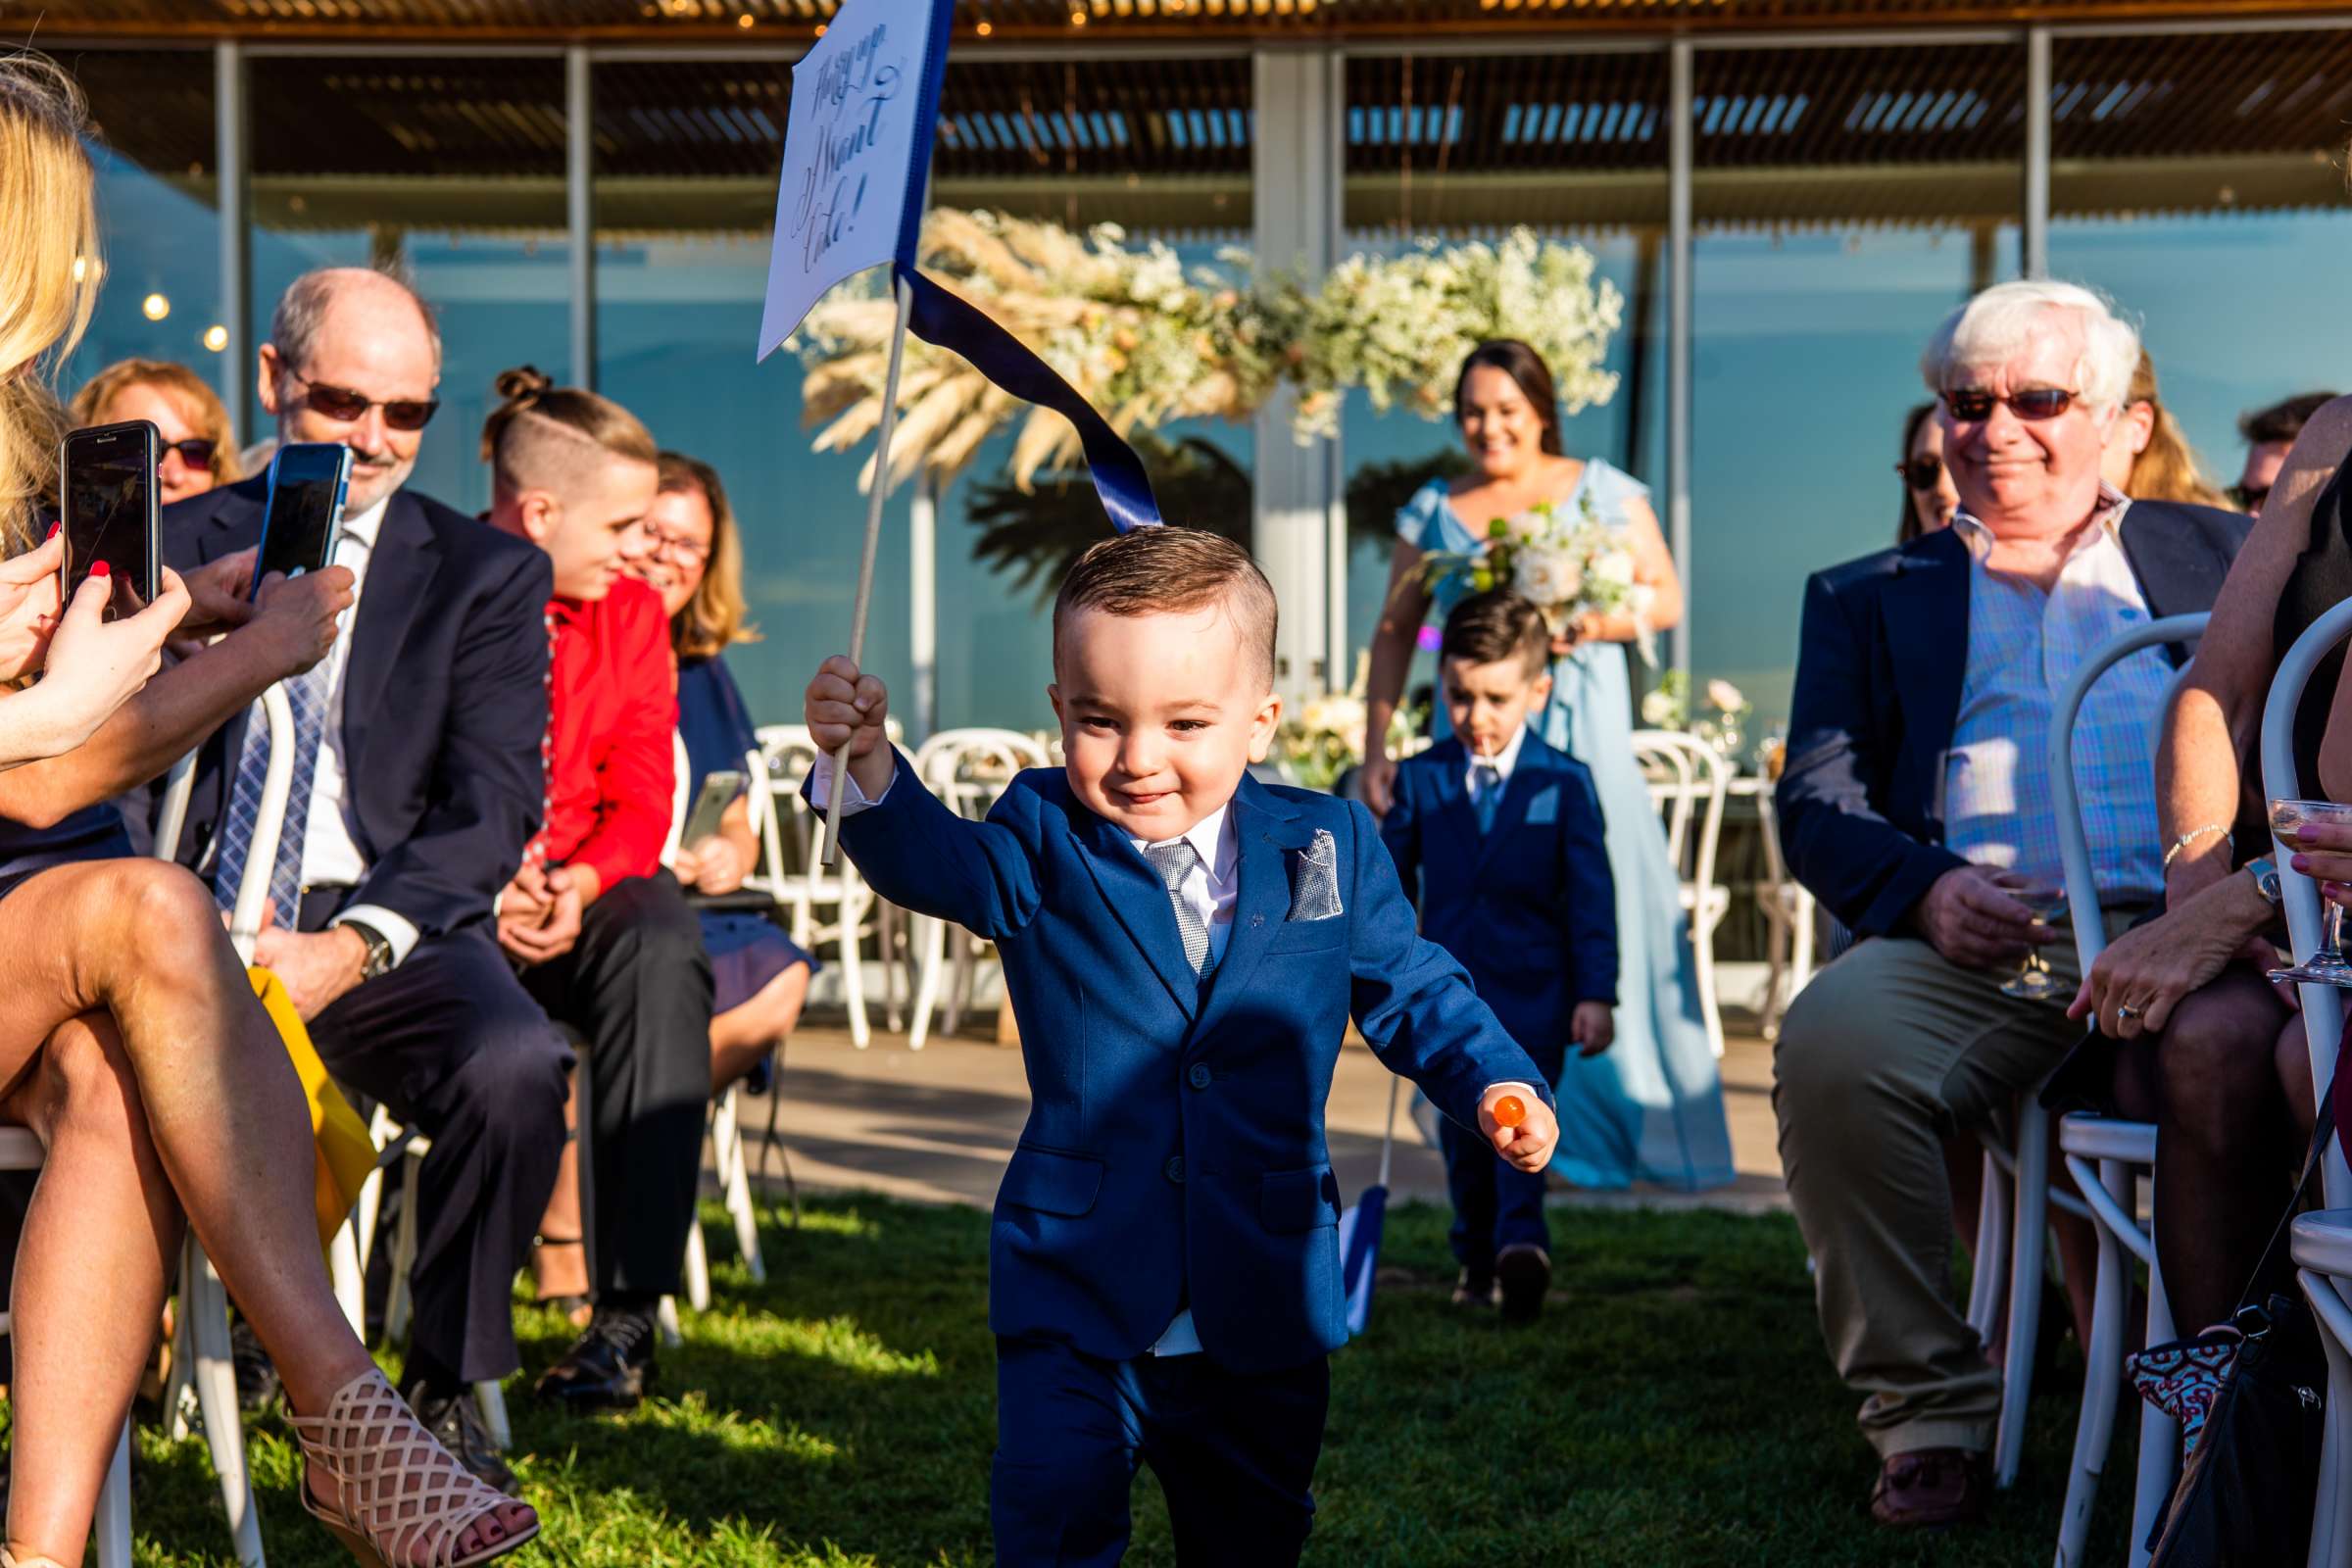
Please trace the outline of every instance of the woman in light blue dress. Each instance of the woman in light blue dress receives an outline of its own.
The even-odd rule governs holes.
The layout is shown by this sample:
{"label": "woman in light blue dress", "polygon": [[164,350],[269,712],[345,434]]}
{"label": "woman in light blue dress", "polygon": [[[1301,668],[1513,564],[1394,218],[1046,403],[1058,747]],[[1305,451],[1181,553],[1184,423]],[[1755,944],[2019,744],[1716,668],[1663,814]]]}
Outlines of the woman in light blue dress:
{"label": "woman in light blue dress", "polygon": [[[1598,1057],[1571,1052],[1558,1090],[1560,1140],[1553,1167],[1578,1187],[1622,1190],[1637,1179],[1690,1190],[1729,1184],[1734,1176],[1720,1078],[1701,1013],[1680,878],[1631,744],[1633,714],[1626,648],[1646,630],[1665,630],[1681,617],[1681,590],[1645,487],[1604,462],[1562,456],[1552,381],[1539,355],[1522,343],[1485,343],[1467,359],[1457,385],[1456,419],[1477,467],[1455,481],[1432,480],[1399,512],[1389,597],[1371,651],[1364,794],[1375,811],[1386,811],[1394,767],[1382,743],[1426,618],[1442,618],[1472,587],[1460,570],[1425,586],[1424,556],[1468,554],[1486,535],[1490,523],[1548,501],[1578,510],[1589,500],[1593,516],[1622,532],[1652,601],[1642,623],[1631,612],[1585,616],[1554,643],[1552,698],[1533,722],[1544,739],[1589,766],[1601,802],[1614,882],[1621,965],[1614,1046]],[[1441,737],[1449,726],[1441,703],[1435,717]]]}

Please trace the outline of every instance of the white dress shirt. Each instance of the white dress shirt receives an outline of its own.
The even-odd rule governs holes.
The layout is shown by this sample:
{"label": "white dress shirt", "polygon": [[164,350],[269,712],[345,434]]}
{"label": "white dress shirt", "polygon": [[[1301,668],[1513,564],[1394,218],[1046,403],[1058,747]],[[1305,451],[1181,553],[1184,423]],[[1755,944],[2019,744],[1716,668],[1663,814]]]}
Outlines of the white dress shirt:
{"label": "white dress shirt", "polygon": [[1465,776],[1467,791],[1474,804],[1477,798],[1478,772],[1483,768],[1493,768],[1497,775],[1497,789],[1506,788],[1528,733],[1524,724],[1515,730],[1501,751],[1492,758],[1478,758],[1465,737],[1464,748],[1470,755]]}
{"label": "white dress shirt", "polygon": [[[357,886],[369,870],[350,824],[346,767],[343,755],[343,712],[354,626],[368,565],[389,504],[389,497],[356,515],[346,513],[339,527],[333,563],[354,572],[354,603],[339,618],[336,637],[328,656],[328,685],[325,720],[316,762],[304,835],[300,876],[303,888]],[[413,921],[382,906],[356,905],[338,914],[334,923],[356,920],[382,934],[391,945],[394,965],[406,959],[420,935]],[[278,911],[281,922],[291,924],[295,911]]]}

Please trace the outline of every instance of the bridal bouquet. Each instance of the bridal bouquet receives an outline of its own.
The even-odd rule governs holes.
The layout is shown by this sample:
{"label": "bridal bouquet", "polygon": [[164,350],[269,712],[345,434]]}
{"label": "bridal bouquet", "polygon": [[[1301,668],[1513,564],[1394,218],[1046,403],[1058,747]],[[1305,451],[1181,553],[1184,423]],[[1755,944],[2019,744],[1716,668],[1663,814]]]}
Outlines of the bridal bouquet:
{"label": "bridal bouquet", "polygon": [[1466,555],[1436,554],[1427,559],[1431,583],[1460,570],[1478,592],[1509,587],[1538,605],[1555,635],[1562,634],[1583,615],[1630,612],[1642,631],[1639,641],[1644,659],[1650,658],[1649,638],[1643,620],[1653,591],[1636,581],[1636,561],[1618,531],[1598,519],[1588,497],[1580,497],[1574,508],[1549,502],[1491,523],[1487,539]]}

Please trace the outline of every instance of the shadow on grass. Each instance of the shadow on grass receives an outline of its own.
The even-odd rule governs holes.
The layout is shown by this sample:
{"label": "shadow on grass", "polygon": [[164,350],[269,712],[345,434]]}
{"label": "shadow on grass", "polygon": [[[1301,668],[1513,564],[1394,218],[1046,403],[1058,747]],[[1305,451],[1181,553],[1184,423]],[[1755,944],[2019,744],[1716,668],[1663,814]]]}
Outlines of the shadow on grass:
{"label": "shadow on grass", "polygon": [[[1320,1514],[1306,1561],[1321,1568],[1424,1568],[1503,1562],[1662,1568],[1762,1565],[2009,1565],[2050,1555],[2081,1376],[2069,1360],[2034,1404],[2026,1479],[1981,1529],[1937,1538],[1892,1538],[1871,1525],[1864,1504],[1873,1462],[1819,1344],[1801,1245],[1785,1216],[1554,1210],[1556,1293],[1542,1323],[1519,1331],[1451,1308],[1443,1209],[1404,1203],[1390,1213],[1381,1284],[1368,1334],[1335,1356],[1332,1412],[1317,1481]],[[687,1318],[688,1347],[662,1355],[661,1398],[629,1416],[570,1420],[536,1410],[519,1384],[510,1390],[527,1493],[547,1521],[547,1539],[524,1559],[569,1564],[976,1565],[990,1562],[985,1494],[994,1428],[994,1348],[985,1325],[986,1215],[859,1198],[812,1200],[805,1228],[765,1233],[769,1284],[749,1284],[712,1210],[715,1310]],[[227,1561],[227,1540],[201,1444],[168,1446],[144,1434],[135,1512],[142,1568]],[[334,1544],[298,1513],[292,1457],[271,1418],[253,1426],[265,1533],[273,1563],[336,1563]],[[2132,1460],[2128,1430],[2110,1457],[2091,1560],[2121,1560]],[[1139,1481],[1133,1565],[1161,1568],[1175,1561],[1156,1486]],[[526,1369],[535,1374],[569,1341],[561,1320],[532,1308],[521,1313]]]}

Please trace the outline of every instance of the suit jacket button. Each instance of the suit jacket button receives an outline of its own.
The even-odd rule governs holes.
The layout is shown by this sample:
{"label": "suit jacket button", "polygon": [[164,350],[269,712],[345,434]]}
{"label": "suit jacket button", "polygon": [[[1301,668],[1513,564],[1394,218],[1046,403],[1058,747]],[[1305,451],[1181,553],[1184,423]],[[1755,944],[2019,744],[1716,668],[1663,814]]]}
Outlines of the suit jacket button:
{"label": "suit jacket button", "polygon": [[1210,1069],[1203,1063],[1195,1063],[1188,1072],[1188,1081],[1195,1090],[1203,1090],[1209,1086],[1213,1076]]}
{"label": "suit jacket button", "polygon": [[1185,1179],[1184,1160],[1180,1154],[1169,1158],[1163,1168],[1163,1173],[1168,1181],[1177,1185],[1182,1185]]}

